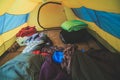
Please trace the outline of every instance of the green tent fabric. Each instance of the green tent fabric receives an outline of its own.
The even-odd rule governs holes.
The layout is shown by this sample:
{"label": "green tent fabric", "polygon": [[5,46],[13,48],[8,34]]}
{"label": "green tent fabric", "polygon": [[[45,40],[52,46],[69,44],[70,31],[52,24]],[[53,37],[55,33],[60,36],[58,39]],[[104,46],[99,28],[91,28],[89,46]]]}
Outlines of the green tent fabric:
{"label": "green tent fabric", "polygon": [[74,31],[78,31],[79,30],[87,27],[87,24],[79,20],[68,20],[70,21],[65,21],[65,22],[61,24],[62,29],[67,30],[69,32]]}

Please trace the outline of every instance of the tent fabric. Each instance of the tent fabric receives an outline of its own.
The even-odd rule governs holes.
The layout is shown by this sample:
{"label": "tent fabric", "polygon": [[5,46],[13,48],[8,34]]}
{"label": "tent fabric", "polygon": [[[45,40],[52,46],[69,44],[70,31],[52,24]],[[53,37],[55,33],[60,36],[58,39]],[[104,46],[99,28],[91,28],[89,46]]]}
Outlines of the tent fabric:
{"label": "tent fabric", "polygon": [[102,11],[112,12],[116,13],[120,13],[120,7],[119,6],[120,0],[109,0],[111,1],[105,0],[98,0],[100,1],[96,0],[62,0],[62,4],[65,6],[69,7],[70,8],[79,8],[83,6],[91,9]]}
{"label": "tent fabric", "polygon": [[38,2],[43,2],[43,0],[31,0],[29,1]]}
{"label": "tent fabric", "polygon": [[4,41],[3,40],[2,35],[0,35],[0,47],[2,45]]}
{"label": "tent fabric", "polygon": [[3,44],[1,47],[0,45],[0,57],[5,51],[5,49]]}
{"label": "tent fabric", "polygon": [[75,8],[81,7],[82,5],[79,0],[62,0],[62,4],[65,6],[72,8],[74,7]]}
{"label": "tent fabric", "polygon": [[29,17],[27,22],[29,26],[36,26],[34,27],[38,30],[36,31],[40,31],[43,30],[39,25],[37,21],[37,15],[38,17],[37,13],[38,15],[38,10],[41,5],[41,2],[34,10],[29,13]]}
{"label": "tent fabric", "polygon": [[76,17],[72,10],[69,8],[65,6],[64,7],[65,13],[67,20],[75,20],[76,18]]}
{"label": "tent fabric", "polygon": [[4,16],[0,16],[0,33],[1,35],[3,31],[4,21],[5,20]]}
{"label": "tent fabric", "polygon": [[0,35],[0,56],[14,43],[16,39],[16,37],[15,36],[18,31],[22,28],[27,26],[29,24],[25,23],[22,25],[21,25],[16,28],[9,31],[5,33]]}
{"label": "tent fabric", "polygon": [[[0,15],[3,15],[4,13],[17,14],[25,14],[31,12],[39,3],[38,2],[34,2],[30,0],[9,0],[9,3],[8,0],[0,0]],[[27,5],[27,6],[26,7],[26,5]]]}
{"label": "tent fabric", "polygon": [[16,38],[15,37],[11,37],[8,41],[4,42],[3,47],[4,45],[4,49],[2,53],[9,49],[11,46],[12,44],[13,46],[13,44],[16,40]]}
{"label": "tent fabric", "polygon": [[[49,28],[53,28],[60,27],[60,26],[63,22],[67,20],[67,19],[66,15],[64,11],[64,7],[58,3],[54,2],[56,3],[52,2],[49,2],[44,4],[39,3],[41,4],[39,5],[31,12],[29,16],[28,23],[30,26],[36,26],[36,29],[39,31],[43,30],[43,28]],[[42,29],[41,26],[43,27]],[[39,21],[39,25],[38,23]]]}
{"label": "tent fabric", "polygon": [[[94,9],[95,10],[104,11],[116,13],[120,13],[120,7],[119,6],[120,0],[86,0],[87,1],[83,3],[83,7],[84,6],[88,8]],[[84,1],[84,0],[81,0],[81,2]]]}
{"label": "tent fabric", "polygon": [[23,24],[27,21],[28,17],[29,14],[19,15],[6,14],[8,13],[5,14],[1,16],[0,17],[0,23],[1,21],[0,26],[0,34],[1,34],[8,31],[13,29]]}
{"label": "tent fabric", "polygon": [[59,27],[60,27],[60,26],[63,22],[67,20],[66,17],[64,10],[64,7],[60,4],[56,2],[50,2],[46,3],[42,5],[41,6],[39,9],[38,16],[37,16],[39,20],[38,23],[39,21],[40,27],[46,28],[50,28],[53,27],[51,28]]}
{"label": "tent fabric", "polygon": [[107,32],[113,35],[118,38],[120,38],[120,21],[119,23],[120,19],[120,14],[116,14],[107,12],[99,11],[94,10],[83,7],[81,8],[74,8],[73,10],[74,12],[78,17],[87,21],[93,22],[97,25],[102,29]]}
{"label": "tent fabric", "polygon": [[[120,39],[112,35],[111,35],[110,34],[100,28],[99,26],[96,25],[95,23],[92,22],[89,22],[78,18],[78,20],[80,20],[86,22],[88,24],[88,27],[90,30],[96,32],[96,33],[93,34],[93,36],[96,36],[98,34],[102,39],[105,40],[107,43],[106,44],[102,43],[105,47],[109,49],[111,51],[109,48],[111,46],[117,51],[120,52],[120,45],[117,44],[120,44]],[[108,43],[110,46],[108,46],[106,47],[106,44]],[[101,42],[101,41],[100,41]]]}
{"label": "tent fabric", "polygon": [[0,0],[0,15],[3,15],[9,8],[14,2],[16,0],[9,0],[9,3],[8,0]]}
{"label": "tent fabric", "polygon": [[[15,0],[13,5],[7,10],[7,13],[14,14],[25,14],[30,12],[39,4],[37,2],[33,2],[29,0]],[[26,5],[27,5],[27,6],[26,7]]]}

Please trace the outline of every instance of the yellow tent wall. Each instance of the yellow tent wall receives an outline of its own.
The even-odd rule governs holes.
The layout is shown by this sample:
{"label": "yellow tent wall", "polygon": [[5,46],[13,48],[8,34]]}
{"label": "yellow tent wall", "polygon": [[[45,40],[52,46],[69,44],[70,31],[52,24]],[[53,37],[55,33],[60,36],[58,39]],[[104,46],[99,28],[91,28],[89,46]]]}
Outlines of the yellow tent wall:
{"label": "yellow tent wall", "polygon": [[4,13],[17,14],[24,14],[28,13],[34,9],[34,7],[36,7],[39,3],[38,2],[34,2],[30,0],[9,0],[9,3],[8,0],[0,0],[0,15],[3,15]]}
{"label": "yellow tent wall", "polygon": [[29,16],[29,18],[27,22],[29,26],[36,26],[36,28],[38,31],[43,30],[42,27],[41,29],[37,21],[37,16],[39,7],[43,4],[41,3],[32,11],[31,12]]}
{"label": "yellow tent wall", "polygon": [[[56,4],[58,5],[52,4],[53,5],[50,4],[48,5],[46,5],[41,11],[39,15],[40,19],[39,17],[39,21],[43,27],[48,28],[60,27],[60,26],[63,22],[67,20],[71,20],[76,19],[76,17],[73,13],[71,9],[68,7],[62,6],[64,5],[60,5]],[[36,26],[36,28],[38,31],[43,30],[40,26],[37,21],[38,13],[38,11],[41,5],[43,5],[43,3],[40,3],[30,14],[29,16],[28,23],[29,26]]]}
{"label": "yellow tent wall", "polygon": [[26,23],[22,25],[17,28],[14,29],[5,33],[1,35],[0,36],[0,56],[14,43],[16,39],[16,37],[15,36],[18,31],[22,28],[27,26],[27,23]]}
{"label": "yellow tent wall", "polygon": [[57,4],[53,2],[48,2],[47,4],[40,9],[40,13],[38,16],[38,11],[41,5],[37,6],[35,10],[30,13],[30,18],[29,16],[28,24],[31,26],[35,25],[37,29],[38,30],[42,30],[42,28],[41,29],[39,24],[38,26],[37,18],[39,18],[39,21],[41,25],[42,26],[45,28],[51,28],[52,26],[52,28],[56,27],[60,27],[60,26],[63,22],[67,20],[64,10],[64,7],[61,5]]}

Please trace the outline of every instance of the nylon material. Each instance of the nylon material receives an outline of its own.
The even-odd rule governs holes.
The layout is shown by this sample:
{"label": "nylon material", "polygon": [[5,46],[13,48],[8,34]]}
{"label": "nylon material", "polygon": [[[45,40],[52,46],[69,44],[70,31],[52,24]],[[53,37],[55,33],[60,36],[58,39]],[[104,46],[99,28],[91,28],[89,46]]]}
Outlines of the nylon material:
{"label": "nylon material", "polygon": [[8,0],[0,0],[0,15],[3,15],[12,5],[15,1],[16,0],[9,0],[9,3]]}
{"label": "nylon material", "polygon": [[76,17],[71,9],[67,7],[64,7],[65,13],[68,21],[69,20],[74,20]]}
{"label": "nylon material", "polygon": [[16,41],[16,37],[15,36],[10,39],[8,40],[10,41],[6,41],[4,44],[5,48],[6,51],[9,47],[11,47],[12,44]]}
{"label": "nylon material", "polygon": [[[119,38],[120,38],[120,25],[119,20],[120,22],[120,15],[114,14],[100,13],[98,13],[97,17],[99,21],[97,25],[101,26],[99,27],[101,28],[107,32]],[[102,17],[104,18],[101,18]]]}
{"label": "nylon material", "polygon": [[57,27],[58,27],[66,20],[66,16],[64,12],[64,8],[60,5],[56,4],[48,4],[44,6],[43,6],[40,11],[41,11],[39,15],[40,17],[39,22],[40,20],[41,25],[45,27],[43,28]]}
{"label": "nylon material", "polygon": [[37,2],[39,2],[37,3],[44,1],[42,0],[31,0],[29,1]]}
{"label": "nylon material", "polygon": [[70,8],[78,8],[82,6],[82,4],[78,1],[80,0],[62,0],[62,4],[65,6],[69,7]]}
{"label": "nylon material", "polygon": [[[5,14],[5,18],[6,16],[4,24],[3,33],[13,29],[23,24],[27,21],[28,15],[29,14],[21,15],[17,15]],[[13,25],[13,23],[14,23],[14,24]]]}
{"label": "nylon material", "polygon": [[0,35],[0,47],[4,42],[3,37]]}
{"label": "nylon material", "polygon": [[16,39],[15,34],[22,28],[27,26],[27,23],[26,23],[22,25],[17,28],[5,33],[1,35],[0,36],[0,56],[14,43]]}
{"label": "nylon material", "polygon": [[0,17],[0,34],[2,34],[4,26],[5,16],[3,15],[1,16]]}
{"label": "nylon material", "polygon": [[[92,19],[90,15],[96,15],[94,13],[94,11],[90,10],[88,14],[88,9],[84,8],[86,7],[82,7],[80,8],[73,8],[73,13],[74,11],[75,15],[82,19],[86,20],[91,22],[94,21],[95,18],[95,20],[97,19],[93,16]],[[93,18],[94,18],[94,19],[93,19]]]}
{"label": "nylon material", "polygon": [[[92,9],[111,12],[117,13],[120,13],[120,8],[119,6],[120,0],[110,0],[112,1],[104,0],[98,0],[100,1],[96,0],[76,0],[78,1],[72,0],[62,0],[62,3],[66,6],[71,7],[75,7],[73,8],[78,7],[76,8],[83,6],[85,6]],[[8,0],[0,0],[0,15],[4,14],[7,10],[7,12],[13,14],[17,13],[15,14],[20,14],[21,12],[21,14],[30,12],[41,0],[36,0],[35,2],[31,0],[15,0],[17,1],[13,0],[9,0],[9,2],[8,4]]]}
{"label": "nylon material", "polygon": [[120,38],[120,31],[119,33],[120,30],[120,26],[119,28],[120,24],[119,22],[120,20],[120,14],[115,14],[101,11],[97,11],[83,7],[81,8],[74,9],[76,8],[73,9],[73,10],[76,15],[80,18],[88,21],[93,22],[97,25],[102,29],[107,32],[115,36],[116,37]]}
{"label": "nylon material", "polygon": [[119,6],[120,0],[62,0],[62,4],[65,6],[69,7],[70,8],[81,8],[79,7],[84,6],[91,9],[102,11],[111,12],[116,13],[120,13],[120,7]]}
{"label": "nylon material", "polygon": [[3,34],[2,35],[2,36],[4,40],[4,42],[8,41],[10,39],[15,36],[18,31],[22,28],[27,26],[27,23],[22,24],[24,25],[18,26],[18,27],[7,32]]}
{"label": "nylon material", "polygon": [[37,31],[39,31],[44,30],[38,25],[37,18],[38,8],[42,5],[38,5],[29,15],[28,21],[27,22],[29,26],[36,26]]}
{"label": "nylon material", "polygon": [[93,26],[94,26],[95,30],[94,31],[98,33],[96,34],[98,34],[106,41],[114,48],[118,51],[120,52],[120,45],[117,44],[120,44],[120,39],[117,38],[104,31],[94,24],[90,25]]}
{"label": "nylon material", "polygon": [[83,2],[83,6],[88,7],[86,8],[90,8],[96,10],[104,11],[116,13],[120,13],[120,7],[119,6],[120,0],[90,0],[86,1],[84,4]]}
{"label": "nylon material", "polygon": [[114,48],[118,51],[120,52],[120,45],[117,44],[120,44],[120,39],[117,38],[111,35],[103,30],[99,28],[100,27],[95,24],[96,23],[86,21],[78,18],[75,18],[82,21],[88,24],[88,28],[94,31],[106,41]]}
{"label": "nylon material", "polygon": [[16,0],[12,6],[7,10],[7,13],[14,14],[25,14],[30,12],[39,4],[37,2],[33,2],[29,0]]}
{"label": "nylon material", "polygon": [[5,52],[4,45],[1,45],[0,48],[0,56]]}
{"label": "nylon material", "polygon": [[1,45],[0,48],[0,57],[10,46],[11,48],[11,45],[15,42],[16,38],[15,36],[13,37],[7,41],[5,42],[3,42],[5,43]]}

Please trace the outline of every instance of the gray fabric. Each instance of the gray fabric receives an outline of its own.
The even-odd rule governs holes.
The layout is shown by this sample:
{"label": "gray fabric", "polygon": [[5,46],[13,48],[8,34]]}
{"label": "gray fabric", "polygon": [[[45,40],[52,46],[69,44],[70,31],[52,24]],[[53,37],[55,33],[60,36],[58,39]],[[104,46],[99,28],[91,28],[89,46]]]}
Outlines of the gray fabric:
{"label": "gray fabric", "polygon": [[104,76],[98,67],[91,59],[91,58],[84,54],[79,51],[76,51],[74,55],[73,54],[72,62],[71,66],[72,64],[72,76],[73,80],[106,80]]}
{"label": "gray fabric", "polygon": [[120,75],[119,77],[120,73],[120,57],[119,53],[113,53],[109,51],[104,49],[105,50],[91,50],[86,53],[99,68],[101,72],[102,71],[104,76],[106,76],[104,77],[108,79],[106,80],[120,80]]}

